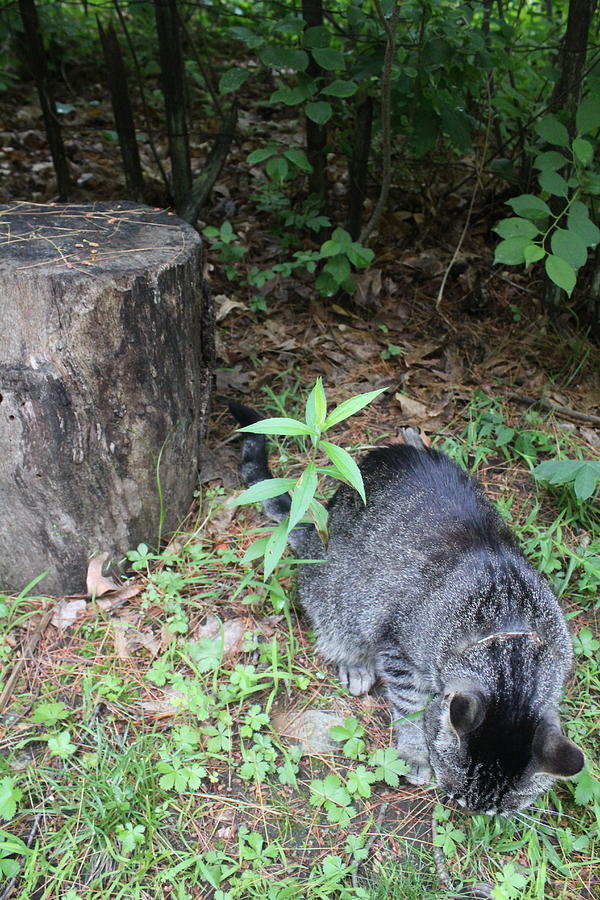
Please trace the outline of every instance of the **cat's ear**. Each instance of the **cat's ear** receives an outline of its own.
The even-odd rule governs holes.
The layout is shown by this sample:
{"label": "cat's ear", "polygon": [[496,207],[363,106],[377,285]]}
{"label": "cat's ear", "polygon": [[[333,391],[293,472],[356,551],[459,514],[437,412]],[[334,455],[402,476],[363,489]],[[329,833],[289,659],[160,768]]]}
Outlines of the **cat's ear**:
{"label": "cat's ear", "polygon": [[566,778],[578,774],[584,766],[585,759],[582,750],[573,742],[563,734],[556,719],[553,717],[542,720],[535,730],[532,748],[535,771],[560,778]]}
{"label": "cat's ear", "polygon": [[449,701],[448,712],[450,724],[454,731],[460,736],[470,733],[480,725],[485,715],[486,705],[486,700],[482,691],[476,689],[466,690],[462,689],[454,691],[448,694]]}

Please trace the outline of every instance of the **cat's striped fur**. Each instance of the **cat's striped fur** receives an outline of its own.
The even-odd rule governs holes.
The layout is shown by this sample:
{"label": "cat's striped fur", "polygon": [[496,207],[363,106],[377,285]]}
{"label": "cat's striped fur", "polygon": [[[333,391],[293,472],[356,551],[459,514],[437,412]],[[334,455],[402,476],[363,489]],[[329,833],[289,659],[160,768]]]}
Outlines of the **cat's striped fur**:
{"label": "cat's striped fur", "polygon": [[[571,642],[560,606],[544,579],[527,562],[479,484],[443,454],[412,443],[371,451],[360,464],[367,497],[366,507],[353,489],[342,484],[329,504],[329,543],[325,550],[312,526],[295,530],[290,542],[299,557],[323,562],[299,567],[299,599],[315,631],[319,652],[337,665],[341,680],[355,695],[367,691],[379,676],[384,681],[395,718],[398,750],[413,768],[409,780],[421,784],[434,774],[440,787],[464,807],[479,812],[509,814],[527,806],[558,777],[574,775],[583,767],[584,755],[560,730],[558,708],[572,663]],[[243,442],[242,471],[247,485],[269,477],[264,436],[246,435]],[[281,521],[289,509],[288,496],[265,503],[267,513]],[[242,425],[258,419],[256,412],[232,403],[232,413]],[[405,718],[424,707],[424,714],[418,719]]]}

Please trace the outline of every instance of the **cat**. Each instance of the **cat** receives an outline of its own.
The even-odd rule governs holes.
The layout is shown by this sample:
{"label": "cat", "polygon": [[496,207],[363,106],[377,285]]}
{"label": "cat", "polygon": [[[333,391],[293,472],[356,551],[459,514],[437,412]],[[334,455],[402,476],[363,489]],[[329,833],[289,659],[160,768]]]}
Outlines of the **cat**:
{"label": "cat", "polygon": [[[576,775],[584,766],[584,752],[561,731],[558,708],[572,662],[572,643],[559,604],[545,580],[523,556],[512,535],[478,483],[443,453],[425,447],[414,430],[407,430],[407,442],[370,451],[360,465],[366,493],[366,506],[352,488],[341,484],[329,503],[329,540],[326,549],[312,525],[296,526],[288,539],[299,558],[321,561],[299,566],[299,599],[316,635],[318,652],[337,665],[341,683],[354,695],[366,693],[381,677],[392,708],[399,754],[412,768],[407,780],[415,785],[429,782],[433,774],[440,789],[467,811],[508,816],[525,808],[558,778]],[[264,435],[244,434],[241,473],[247,486],[270,477]],[[279,522],[290,509],[289,494],[264,502],[266,513]],[[229,410],[241,426],[260,420],[257,412],[233,402]]]}

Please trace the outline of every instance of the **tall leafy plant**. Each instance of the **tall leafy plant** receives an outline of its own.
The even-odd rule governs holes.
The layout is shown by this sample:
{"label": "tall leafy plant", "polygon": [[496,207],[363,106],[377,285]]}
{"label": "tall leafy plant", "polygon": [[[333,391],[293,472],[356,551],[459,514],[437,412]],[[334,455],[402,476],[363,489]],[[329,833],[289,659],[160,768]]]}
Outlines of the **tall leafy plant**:
{"label": "tall leafy plant", "polygon": [[[382,393],[382,389],[357,395],[338,405],[328,415],[326,395],[320,377],[307,397],[304,420],[285,417],[269,418],[239,429],[243,433],[287,436],[308,438],[307,464],[299,478],[273,478],[256,483],[240,494],[233,505],[250,504],[263,501],[289,492],[291,496],[290,512],[268,537],[263,537],[254,542],[244,556],[245,562],[263,557],[265,581],[270,576],[284,554],[289,533],[304,520],[312,522],[325,544],[328,537],[327,525],[328,517],[326,508],[318,497],[318,475],[329,476],[354,488],[365,503],[366,501],[362,477],[356,462],[345,449],[323,438],[325,432],[362,409]],[[324,454],[330,462],[324,466],[319,465],[318,457]]]}
{"label": "tall leafy plant", "polygon": [[[499,221],[494,230],[502,239],[495,251],[495,262],[507,265],[531,265],[543,260],[546,273],[553,283],[564,290],[570,296],[575,286],[578,272],[587,261],[589,248],[595,247],[600,241],[600,230],[591,217],[591,198],[600,194],[600,171],[594,161],[594,149],[600,122],[600,95],[592,94],[581,103],[576,114],[576,135],[572,140],[565,125],[554,115],[545,116],[536,123],[536,132],[546,145],[551,145],[554,149],[541,151],[534,157],[533,166],[536,171],[539,190],[536,194],[522,194],[508,201],[515,215]],[[554,213],[551,202],[552,198],[560,199],[559,211]]]}

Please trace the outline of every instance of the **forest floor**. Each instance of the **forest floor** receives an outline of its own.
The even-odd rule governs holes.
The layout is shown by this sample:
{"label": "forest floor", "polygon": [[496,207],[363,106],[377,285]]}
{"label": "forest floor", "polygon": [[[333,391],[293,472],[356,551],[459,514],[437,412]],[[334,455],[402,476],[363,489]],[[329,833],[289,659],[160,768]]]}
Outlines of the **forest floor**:
{"label": "forest floor", "polygon": [[[376,261],[361,277],[354,306],[321,299],[308,279],[275,276],[265,285],[266,309],[258,309],[240,273],[277,260],[281,241],[249,196],[261,174],[249,172],[244,160],[262,133],[255,121],[251,141],[239,141],[217,185],[205,224],[230,220],[246,252],[229,280],[222,249],[214,243],[205,267],[217,308],[217,390],[201,468],[201,487],[189,518],[166,548],[131,548],[132,574],[123,587],[107,583],[94,564],[88,573],[88,594],[54,600],[32,593],[0,599],[0,820],[1,900],[9,898],[150,898],[238,899],[475,897],[589,900],[596,895],[600,874],[600,789],[592,763],[582,776],[551,791],[525,816],[508,821],[467,815],[449,806],[433,787],[413,788],[401,781],[386,701],[379,690],[359,699],[346,693],[318,655],[293,595],[293,560],[286,560],[268,583],[241,556],[265,521],[258,510],[233,508],[226,501],[239,490],[238,443],[224,401],[239,398],[269,415],[301,415],[309,388],[321,376],[331,405],[367,390],[387,389],[373,404],[335,429],[335,441],[353,452],[398,439],[401,426],[417,425],[424,437],[478,476],[534,562],[561,595],[575,638],[577,665],[565,700],[565,728],[594,761],[600,705],[598,614],[600,531],[597,507],[577,500],[569,486],[550,489],[532,480],[532,467],[554,457],[599,459],[600,352],[579,330],[569,309],[550,319],[541,309],[542,284],[521,273],[491,268],[490,220],[499,208],[490,193],[480,196],[469,232],[440,304],[436,303],[442,278],[460,238],[472,188],[458,186],[470,163],[464,160],[426,172],[415,165],[409,194],[393,196],[375,241]],[[79,200],[124,200],[115,141],[100,133],[109,121],[105,98],[91,89],[85,107],[68,112]],[[5,199],[52,200],[50,170],[34,98],[9,107],[16,128],[4,134],[0,165]],[[272,462],[277,475],[301,471],[301,453],[279,441]],[[344,197],[344,177],[332,158],[332,197]],[[198,159],[207,146],[198,138]]]}

